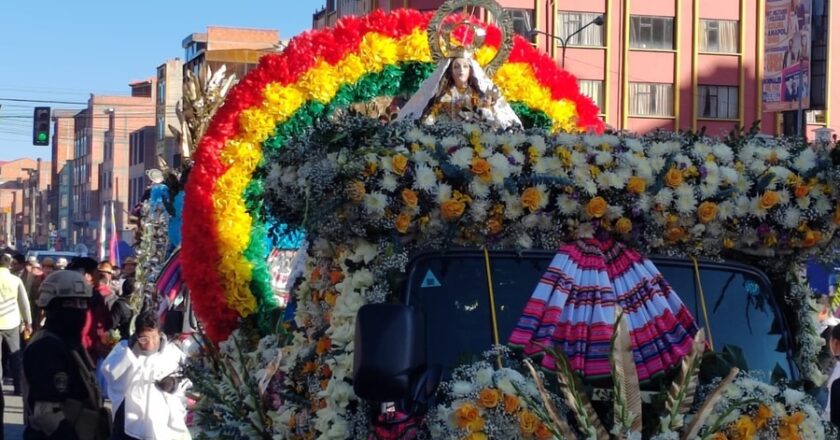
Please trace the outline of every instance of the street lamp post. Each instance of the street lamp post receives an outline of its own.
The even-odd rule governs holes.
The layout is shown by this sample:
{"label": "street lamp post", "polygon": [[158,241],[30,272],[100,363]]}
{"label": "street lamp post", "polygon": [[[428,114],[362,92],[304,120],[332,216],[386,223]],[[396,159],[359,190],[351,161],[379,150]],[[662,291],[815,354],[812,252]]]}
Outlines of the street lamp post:
{"label": "street lamp post", "polygon": [[539,30],[530,30],[529,37],[533,38],[536,34],[541,34],[560,41],[562,49],[561,54],[561,67],[565,69],[565,57],[567,45],[571,38],[578,34],[588,27],[592,25],[602,26],[604,23],[604,19],[603,15],[600,15],[595,18],[564,38]]}

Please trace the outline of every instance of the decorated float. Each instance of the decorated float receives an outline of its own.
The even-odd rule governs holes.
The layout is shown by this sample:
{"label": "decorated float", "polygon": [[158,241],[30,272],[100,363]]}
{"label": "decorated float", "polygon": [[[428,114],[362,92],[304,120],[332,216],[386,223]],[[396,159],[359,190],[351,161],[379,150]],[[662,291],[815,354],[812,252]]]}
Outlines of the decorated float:
{"label": "decorated float", "polygon": [[[840,247],[835,231],[840,223],[840,157],[834,152],[794,141],[736,132],[721,140],[690,133],[657,133],[645,136],[607,133],[591,100],[579,94],[575,78],[514,32],[505,12],[493,2],[450,0],[434,13],[403,10],[341,19],[334,28],[307,32],[291,40],[284,52],[269,55],[230,92],[201,139],[186,186],[180,259],[207,342],[186,370],[200,398],[195,414],[197,438],[540,438],[747,438],[820,439],[836,435],[822,419],[822,408],[807,394],[825,381],[817,359],[824,343],[817,333],[812,296],[798,269],[807,257],[836,261]],[[292,279],[292,303],[283,311],[271,287],[270,250],[294,234],[306,234]],[[478,20],[478,6],[494,18],[490,24]]]}

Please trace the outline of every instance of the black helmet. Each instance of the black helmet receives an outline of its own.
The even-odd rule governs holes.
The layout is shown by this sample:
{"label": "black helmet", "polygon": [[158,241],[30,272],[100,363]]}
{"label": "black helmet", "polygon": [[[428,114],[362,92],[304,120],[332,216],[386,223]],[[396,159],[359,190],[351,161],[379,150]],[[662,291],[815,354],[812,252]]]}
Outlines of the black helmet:
{"label": "black helmet", "polygon": [[92,297],[92,290],[81,273],[75,271],[65,270],[61,270],[52,273],[44,279],[40,286],[37,305],[42,308],[46,308],[54,298],[77,298],[88,299]]}

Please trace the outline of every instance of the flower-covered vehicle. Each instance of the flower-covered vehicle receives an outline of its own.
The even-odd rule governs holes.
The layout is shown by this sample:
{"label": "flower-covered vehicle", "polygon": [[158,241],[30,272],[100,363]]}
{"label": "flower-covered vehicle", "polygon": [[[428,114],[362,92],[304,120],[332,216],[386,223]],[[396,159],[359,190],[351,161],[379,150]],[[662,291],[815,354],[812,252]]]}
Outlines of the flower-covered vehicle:
{"label": "flower-covered vehicle", "polygon": [[[342,19],[334,29],[311,32],[293,39],[283,53],[268,56],[230,94],[203,138],[187,185],[184,209],[183,269],[208,336],[222,346],[190,376],[208,397],[198,404],[197,423],[209,434],[263,438],[588,438],[710,438],[714,436],[824,438],[825,431],[813,402],[786,386],[760,385],[737,369],[763,370],[763,379],[782,378],[813,386],[824,380],[816,361],[822,342],[816,332],[810,293],[796,275],[797,265],[808,255],[836,258],[840,245],[834,231],[840,223],[839,157],[798,142],[739,133],[722,140],[688,133],[639,136],[606,133],[590,100],[579,93],[573,77],[512,32],[509,21],[499,20],[499,27],[449,13],[475,3],[498,16],[505,15],[492,2],[452,0],[434,16],[406,10]],[[293,324],[278,325],[265,262],[269,243],[282,239],[283,230],[306,231],[302,273],[293,288]],[[477,359],[484,351],[508,341],[522,349]],[[647,406],[642,404],[643,390],[655,391]]]}

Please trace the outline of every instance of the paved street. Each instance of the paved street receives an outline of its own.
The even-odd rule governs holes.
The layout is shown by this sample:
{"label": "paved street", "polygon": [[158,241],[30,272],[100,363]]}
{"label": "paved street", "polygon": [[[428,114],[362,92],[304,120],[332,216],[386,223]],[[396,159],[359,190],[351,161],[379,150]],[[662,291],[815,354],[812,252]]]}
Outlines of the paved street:
{"label": "paved street", "polygon": [[23,419],[22,402],[21,397],[12,395],[12,385],[3,385],[3,392],[5,400],[4,425],[5,440],[19,440],[23,438]]}

